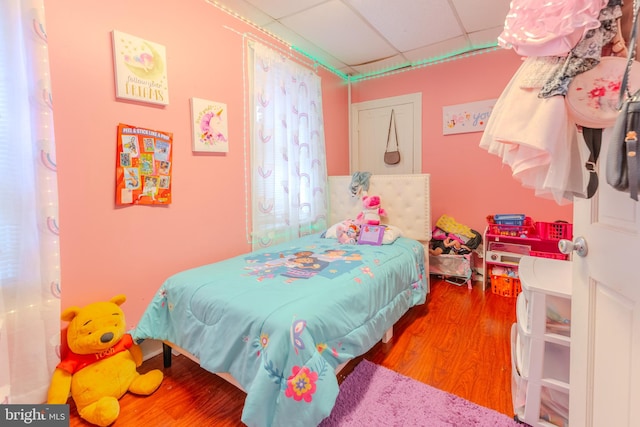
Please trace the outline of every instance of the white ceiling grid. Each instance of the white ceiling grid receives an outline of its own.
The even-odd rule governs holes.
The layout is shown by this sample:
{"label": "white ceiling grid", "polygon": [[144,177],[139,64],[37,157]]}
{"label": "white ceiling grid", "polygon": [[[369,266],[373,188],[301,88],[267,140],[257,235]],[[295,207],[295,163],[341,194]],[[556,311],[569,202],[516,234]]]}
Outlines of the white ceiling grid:
{"label": "white ceiling grid", "polygon": [[463,53],[495,46],[504,24],[504,20],[509,10],[510,0],[206,0],[235,13],[300,50],[310,57],[344,74],[355,77],[380,73],[390,70],[428,62]]}

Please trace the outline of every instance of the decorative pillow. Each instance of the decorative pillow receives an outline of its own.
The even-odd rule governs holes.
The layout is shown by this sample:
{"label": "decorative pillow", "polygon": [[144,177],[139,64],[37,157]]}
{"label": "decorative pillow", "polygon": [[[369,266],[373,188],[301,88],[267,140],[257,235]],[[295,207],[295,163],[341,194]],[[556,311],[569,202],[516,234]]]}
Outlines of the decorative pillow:
{"label": "decorative pillow", "polygon": [[402,234],[401,230],[397,227],[392,225],[386,225],[385,231],[383,237],[382,244],[389,244],[393,243],[396,239],[402,235]]}
{"label": "decorative pillow", "polygon": [[[391,225],[385,225],[385,232],[383,237],[382,244],[389,244],[393,243],[396,239],[402,235],[402,231],[398,227]],[[324,238],[328,238],[337,239],[337,229],[339,224],[350,221],[351,220],[346,220],[335,224],[328,228],[324,234]]]}
{"label": "decorative pillow", "polygon": [[337,231],[338,225],[343,223],[345,221],[341,221],[341,222],[335,224],[329,227],[324,234],[323,238],[328,238],[337,239]]}

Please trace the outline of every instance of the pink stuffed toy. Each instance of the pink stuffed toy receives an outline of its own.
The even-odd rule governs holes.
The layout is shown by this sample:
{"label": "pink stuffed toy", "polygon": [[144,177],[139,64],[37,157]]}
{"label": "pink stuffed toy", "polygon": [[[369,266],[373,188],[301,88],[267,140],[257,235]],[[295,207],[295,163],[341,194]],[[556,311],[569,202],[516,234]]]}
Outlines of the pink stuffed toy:
{"label": "pink stuffed toy", "polygon": [[356,244],[358,235],[360,230],[358,225],[350,221],[344,221],[337,226],[336,232],[338,240],[341,244]]}
{"label": "pink stuffed toy", "polygon": [[375,195],[371,196],[366,195],[362,197],[363,207],[363,211],[358,214],[357,220],[359,224],[378,225],[380,224],[380,218],[387,215],[385,211],[380,205],[381,205],[380,197]]}

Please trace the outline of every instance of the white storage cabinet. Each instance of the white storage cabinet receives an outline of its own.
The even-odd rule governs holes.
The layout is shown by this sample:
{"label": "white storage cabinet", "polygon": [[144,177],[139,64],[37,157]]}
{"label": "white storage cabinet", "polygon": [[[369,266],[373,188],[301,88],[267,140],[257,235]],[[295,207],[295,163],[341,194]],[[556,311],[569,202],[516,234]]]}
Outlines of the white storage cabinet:
{"label": "white storage cabinet", "polygon": [[515,419],[532,426],[567,426],[569,417],[569,388],[571,325],[571,261],[526,256],[522,256],[519,263],[519,274],[523,291],[518,295],[516,306],[517,322],[512,326],[511,339],[512,379],[512,395]]}

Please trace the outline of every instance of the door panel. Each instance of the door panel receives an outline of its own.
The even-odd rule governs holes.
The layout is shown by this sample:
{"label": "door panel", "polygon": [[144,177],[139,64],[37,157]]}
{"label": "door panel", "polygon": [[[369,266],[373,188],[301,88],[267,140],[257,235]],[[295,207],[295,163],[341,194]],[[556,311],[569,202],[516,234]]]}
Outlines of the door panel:
{"label": "door panel", "polygon": [[[352,105],[351,172],[360,171],[366,171],[376,174],[409,174],[422,172],[421,159],[422,155],[421,126],[421,94],[409,95],[359,103]],[[395,113],[394,123],[397,130],[398,145],[401,157],[400,163],[393,165],[386,165],[383,160],[386,148],[392,109]],[[392,124],[389,144],[390,150],[395,150],[396,135]]]}
{"label": "door panel", "polygon": [[637,203],[626,194],[613,189],[605,181],[605,161],[610,131],[605,129],[599,172],[600,184],[597,194],[590,200],[575,200],[574,205],[574,236],[584,236],[589,250],[586,257],[573,256],[573,278],[570,399],[570,425],[583,426],[631,426],[637,423],[636,416],[632,411],[640,404],[640,371],[636,365],[640,357],[640,217]]}

